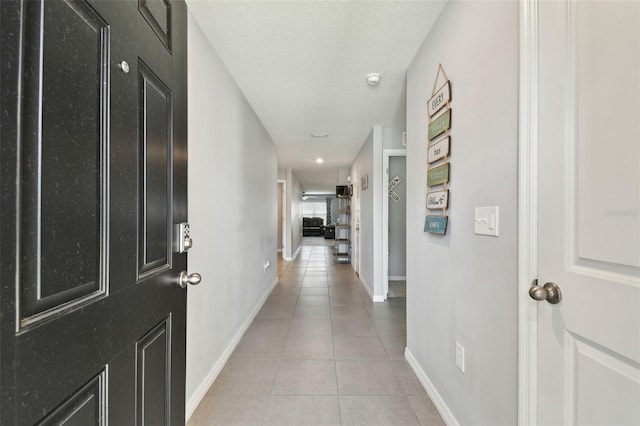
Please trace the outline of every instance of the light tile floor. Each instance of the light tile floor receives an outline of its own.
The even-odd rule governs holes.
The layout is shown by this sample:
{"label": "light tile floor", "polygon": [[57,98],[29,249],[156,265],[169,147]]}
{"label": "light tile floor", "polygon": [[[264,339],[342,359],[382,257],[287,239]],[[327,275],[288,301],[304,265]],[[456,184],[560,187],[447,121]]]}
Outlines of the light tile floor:
{"label": "light tile floor", "polygon": [[304,245],[297,259],[292,262],[279,261],[279,281],[224,368],[189,421],[187,426],[220,425],[289,425],[296,426],[319,425],[394,425],[444,425],[443,421],[404,358],[406,339],[405,298],[393,298],[384,303],[373,304],[350,265],[335,264],[330,245]]}

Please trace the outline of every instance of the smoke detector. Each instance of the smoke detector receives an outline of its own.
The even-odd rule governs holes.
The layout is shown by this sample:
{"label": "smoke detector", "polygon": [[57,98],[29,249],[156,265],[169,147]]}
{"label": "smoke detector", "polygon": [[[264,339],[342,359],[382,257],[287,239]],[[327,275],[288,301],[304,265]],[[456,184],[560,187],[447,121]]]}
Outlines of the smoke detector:
{"label": "smoke detector", "polygon": [[376,86],[380,83],[381,77],[382,76],[378,73],[371,73],[366,76],[367,82],[370,86]]}

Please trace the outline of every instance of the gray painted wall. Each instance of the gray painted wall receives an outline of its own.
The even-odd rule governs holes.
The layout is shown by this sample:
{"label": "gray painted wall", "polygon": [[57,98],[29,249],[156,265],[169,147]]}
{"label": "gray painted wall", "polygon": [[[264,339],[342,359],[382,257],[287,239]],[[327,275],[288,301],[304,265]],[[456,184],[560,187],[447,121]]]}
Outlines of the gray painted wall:
{"label": "gray painted wall", "polygon": [[[374,275],[373,266],[373,192],[371,182],[373,170],[373,145],[374,133],[372,129],[351,166],[351,181],[360,191],[360,252],[361,250],[360,278],[365,284],[369,290],[370,294],[373,294]],[[366,190],[362,190],[361,178],[368,174],[369,176],[369,186]],[[357,182],[355,180],[355,170],[359,170],[360,176]],[[352,225],[351,236],[353,240],[354,229]],[[350,209],[355,212],[355,205]],[[355,218],[352,217],[352,224]]]}
{"label": "gray painted wall", "polygon": [[283,202],[283,189],[284,183],[277,183],[277,210],[278,208],[277,215],[277,246],[278,250],[281,250],[283,246],[283,221],[284,217]]}
{"label": "gray painted wall", "polygon": [[406,276],[406,179],[406,157],[402,156],[389,157],[389,180],[393,179],[396,175],[403,179],[393,190],[400,196],[400,201],[396,203],[390,197],[388,204],[388,222],[389,228],[388,247],[389,251],[388,262],[389,260],[388,274],[391,279],[396,278],[401,278]]}
{"label": "gray painted wall", "polygon": [[[351,166],[351,181],[361,189],[362,178],[368,175],[368,188],[360,191],[360,246],[361,252],[360,277],[372,295],[382,295],[382,258],[381,254],[382,234],[382,199],[381,195],[383,178],[382,173],[382,127],[374,126]],[[357,183],[355,177],[358,169],[360,174]]]}
{"label": "gray painted wall", "polygon": [[[187,410],[193,409],[198,397],[222,366],[226,351],[276,279],[277,267],[276,203],[277,157],[276,149],[270,137],[197,24],[193,16],[189,13],[188,28],[189,187],[189,219],[195,246],[189,251],[189,271],[202,273],[202,284],[188,287],[187,328],[187,366],[186,389]],[[270,270],[263,272],[264,260],[269,261],[272,266]]]}
{"label": "gray painted wall", "polygon": [[300,183],[291,169],[287,169],[287,223],[291,225],[286,229],[287,237],[291,243],[287,245],[287,252],[285,258],[291,261],[297,254],[297,252],[302,242],[302,195],[303,191]]}
{"label": "gray painted wall", "polygon": [[[407,245],[407,348],[434,385],[459,422],[466,425],[513,425],[517,423],[517,236],[518,52],[519,28],[518,1],[449,1],[407,71]],[[431,92],[440,62],[451,80],[452,95],[451,164],[451,203],[447,236],[437,236],[423,233],[425,215],[427,118],[425,106]],[[474,235],[474,207],[497,205],[500,209],[500,234],[498,238]],[[457,340],[466,348],[466,371],[463,375],[455,366],[455,344]]]}
{"label": "gray painted wall", "polygon": [[402,145],[402,135],[405,129],[397,127],[386,127],[382,129],[383,137],[383,149],[402,149],[407,148]]}

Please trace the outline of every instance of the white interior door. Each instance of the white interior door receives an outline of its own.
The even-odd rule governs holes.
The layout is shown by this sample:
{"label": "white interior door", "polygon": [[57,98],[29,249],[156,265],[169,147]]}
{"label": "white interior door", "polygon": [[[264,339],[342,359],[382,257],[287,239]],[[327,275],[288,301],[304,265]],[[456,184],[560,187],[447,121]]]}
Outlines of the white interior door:
{"label": "white interior door", "polygon": [[538,271],[539,283],[556,282],[563,296],[559,304],[538,301],[538,371],[537,416],[539,424],[567,425],[584,424],[613,425],[640,425],[640,54],[640,1],[540,1],[539,6],[539,52]]}

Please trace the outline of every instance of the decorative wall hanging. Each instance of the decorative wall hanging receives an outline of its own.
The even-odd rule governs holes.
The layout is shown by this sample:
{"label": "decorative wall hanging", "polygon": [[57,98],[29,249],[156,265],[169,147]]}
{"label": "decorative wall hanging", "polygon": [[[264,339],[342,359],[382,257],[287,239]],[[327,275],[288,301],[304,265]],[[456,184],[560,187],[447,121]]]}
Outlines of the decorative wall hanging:
{"label": "decorative wall hanging", "polygon": [[388,189],[391,190],[401,182],[402,182],[402,178],[398,177],[400,176],[396,176],[389,182],[388,187]]}
{"label": "decorative wall hanging", "polygon": [[449,190],[443,190],[437,191],[427,193],[427,199],[426,206],[427,204],[427,209],[432,210],[438,210],[447,209],[448,207]]}
{"label": "decorative wall hanging", "polygon": [[428,151],[428,163],[430,164],[448,156],[450,147],[450,137],[446,137],[439,140],[429,146]]}
{"label": "decorative wall hanging", "polygon": [[[427,190],[426,203],[426,215],[424,228],[425,232],[441,235],[446,235],[448,220],[446,212],[449,206],[449,190],[447,186],[450,179],[450,163],[449,159],[451,139],[450,135],[452,111],[450,107],[451,97],[451,84],[441,64],[439,64],[431,96],[427,103],[428,119],[427,162],[427,186],[431,191]],[[437,89],[440,76],[446,81]],[[441,215],[436,215],[437,211],[441,211]]]}
{"label": "decorative wall hanging", "polygon": [[395,176],[388,184],[388,194],[391,199],[396,203],[398,203],[401,199],[401,198],[393,189],[403,180],[399,176]]}
{"label": "decorative wall hanging", "polygon": [[449,175],[450,163],[445,163],[435,167],[428,169],[427,176],[427,186],[431,187],[432,186],[448,183],[449,179]]}
{"label": "decorative wall hanging", "polygon": [[441,235],[445,235],[447,227],[448,220],[448,216],[427,216],[425,222],[424,231],[427,232]]}

